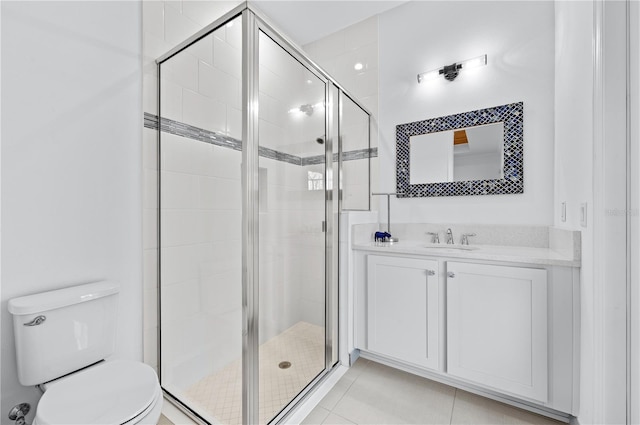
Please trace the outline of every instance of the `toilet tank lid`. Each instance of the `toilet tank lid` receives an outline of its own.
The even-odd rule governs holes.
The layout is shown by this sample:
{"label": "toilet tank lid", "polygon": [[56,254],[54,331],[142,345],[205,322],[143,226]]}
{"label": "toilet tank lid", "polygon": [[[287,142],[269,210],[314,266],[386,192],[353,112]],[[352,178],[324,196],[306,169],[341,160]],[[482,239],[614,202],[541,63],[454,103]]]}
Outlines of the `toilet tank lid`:
{"label": "toilet tank lid", "polygon": [[16,315],[25,315],[48,311],[67,306],[97,299],[107,296],[115,294],[119,292],[119,286],[116,282],[110,281],[101,281],[99,282],[89,283],[65,288],[11,299],[8,304],[8,309],[11,314]]}

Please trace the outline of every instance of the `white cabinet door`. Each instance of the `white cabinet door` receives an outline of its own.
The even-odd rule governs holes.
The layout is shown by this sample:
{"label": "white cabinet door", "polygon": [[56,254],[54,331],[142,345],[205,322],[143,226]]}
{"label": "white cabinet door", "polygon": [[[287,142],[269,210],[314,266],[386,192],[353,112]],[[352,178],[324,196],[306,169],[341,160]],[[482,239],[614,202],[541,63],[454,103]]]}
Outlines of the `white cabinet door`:
{"label": "white cabinet door", "polygon": [[430,260],[415,259],[369,255],[367,261],[367,350],[432,369],[438,369],[438,329],[439,325],[438,308],[438,262]]}
{"label": "white cabinet door", "polygon": [[546,403],[548,398],[547,337],[547,270],[502,266],[498,266],[453,262],[447,262],[447,370],[449,374],[505,392]]}

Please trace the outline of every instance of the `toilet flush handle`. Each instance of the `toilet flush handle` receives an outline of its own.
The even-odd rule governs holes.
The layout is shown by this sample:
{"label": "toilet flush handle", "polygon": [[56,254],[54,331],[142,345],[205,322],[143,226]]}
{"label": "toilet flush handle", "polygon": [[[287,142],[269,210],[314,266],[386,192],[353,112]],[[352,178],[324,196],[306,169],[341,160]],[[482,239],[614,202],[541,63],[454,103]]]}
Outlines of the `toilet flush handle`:
{"label": "toilet flush handle", "polygon": [[24,326],[36,326],[42,324],[46,319],[46,317],[42,315],[40,315],[36,317],[31,321],[27,323],[24,323]]}

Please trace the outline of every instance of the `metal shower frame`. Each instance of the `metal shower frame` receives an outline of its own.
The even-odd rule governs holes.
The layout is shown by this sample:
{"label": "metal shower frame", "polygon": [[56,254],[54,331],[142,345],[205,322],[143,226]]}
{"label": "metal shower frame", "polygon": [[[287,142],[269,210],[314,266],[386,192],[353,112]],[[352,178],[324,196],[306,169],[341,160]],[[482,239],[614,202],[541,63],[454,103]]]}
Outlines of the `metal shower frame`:
{"label": "metal shower frame", "polygon": [[[242,161],[242,278],[242,413],[243,423],[258,423],[259,327],[259,272],[259,178],[258,133],[259,75],[259,33],[264,33],[325,84],[325,98],[327,102],[325,113],[325,243],[325,369],[270,422],[276,423],[286,417],[295,405],[305,398],[315,385],[324,379],[339,360],[340,352],[337,348],[339,336],[338,309],[339,303],[338,266],[338,232],[339,214],[342,210],[339,182],[342,171],[342,156],[339,124],[342,113],[341,92],[367,114],[369,122],[369,149],[371,141],[370,123],[371,113],[323,69],[307,57],[303,50],[276,28],[266,17],[247,2],[243,2],[157,59],[158,136],[158,250],[161,250],[161,168],[160,163],[161,135],[161,64],[241,15],[242,23]],[[158,372],[161,378],[162,371],[161,338],[161,284],[161,257],[159,252],[158,259]],[[166,396],[187,414],[198,421],[207,421],[163,388]],[[334,152],[338,157],[337,176],[333,176]],[[334,137],[338,137],[338,150],[334,151]],[[333,201],[338,200],[335,210]]]}

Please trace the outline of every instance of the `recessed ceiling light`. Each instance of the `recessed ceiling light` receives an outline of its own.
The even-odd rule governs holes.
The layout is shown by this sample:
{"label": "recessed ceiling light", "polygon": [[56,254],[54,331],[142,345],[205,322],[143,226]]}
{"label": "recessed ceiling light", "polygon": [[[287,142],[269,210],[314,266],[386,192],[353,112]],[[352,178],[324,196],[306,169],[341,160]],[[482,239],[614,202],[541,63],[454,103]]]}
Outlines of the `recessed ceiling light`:
{"label": "recessed ceiling light", "polygon": [[225,25],[228,27],[232,27],[234,22],[232,21],[230,22],[229,22]]}
{"label": "recessed ceiling light", "polygon": [[307,84],[312,84],[312,80],[309,79],[307,80],[306,81]]}
{"label": "recessed ceiling light", "polygon": [[361,63],[357,63],[354,65],[354,69],[358,71],[363,69],[363,64]]}

